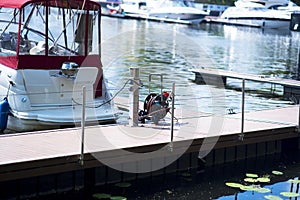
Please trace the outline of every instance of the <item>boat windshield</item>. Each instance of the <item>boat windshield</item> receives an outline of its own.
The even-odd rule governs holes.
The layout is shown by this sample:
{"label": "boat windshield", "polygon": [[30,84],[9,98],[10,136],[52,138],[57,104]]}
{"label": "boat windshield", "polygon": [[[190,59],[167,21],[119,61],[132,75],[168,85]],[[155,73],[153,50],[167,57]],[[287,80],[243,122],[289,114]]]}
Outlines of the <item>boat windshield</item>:
{"label": "boat windshield", "polygon": [[171,0],[172,6],[177,7],[195,7],[194,1],[192,0]]}
{"label": "boat windshield", "polygon": [[17,44],[18,38],[18,26],[19,14],[19,10],[17,9],[0,8],[0,56],[4,56],[2,55],[9,56],[16,55]]}
{"label": "boat windshield", "polygon": [[[49,6],[47,10],[45,4],[39,3],[41,4],[29,4],[22,9],[4,8],[0,8],[0,56],[27,55],[49,55],[64,56],[87,55],[96,50],[100,40],[100,36],[98,34],[99,18],[97,10],[82,10],[81,8],[75,9],[74,7],[66,8]],[[20,42],[18,42],[18,34],[20,31]],[[20,21],[21,26],[18,25]]]}

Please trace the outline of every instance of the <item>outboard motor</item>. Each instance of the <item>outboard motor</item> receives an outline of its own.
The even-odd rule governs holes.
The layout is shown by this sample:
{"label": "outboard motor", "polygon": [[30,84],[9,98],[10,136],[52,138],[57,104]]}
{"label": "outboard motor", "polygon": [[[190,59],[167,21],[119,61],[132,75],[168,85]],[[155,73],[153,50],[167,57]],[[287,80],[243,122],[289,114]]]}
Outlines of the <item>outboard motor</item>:
{"label": "outboard motor", "polygon": [[0,132],[3,132],[7,127],[8,116],[9,110],[9,104],[6,96],[0,103]]}

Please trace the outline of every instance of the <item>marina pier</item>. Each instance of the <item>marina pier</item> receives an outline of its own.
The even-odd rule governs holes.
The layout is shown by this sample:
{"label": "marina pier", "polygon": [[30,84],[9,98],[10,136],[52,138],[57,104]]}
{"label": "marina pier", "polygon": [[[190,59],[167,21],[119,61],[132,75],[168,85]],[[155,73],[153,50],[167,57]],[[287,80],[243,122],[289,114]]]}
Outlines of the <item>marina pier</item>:
{"label": "marina pier", "polygon": [[[278,156],[282,153],[287,153],[299,148],[299,135],[298,131],[299,107],[294,105],[283,108],[245,113],[244,132],[243,138],[241,138],[241,114],[234,114],[222,116],[216,116],[177,109],[176,117],[179,112],[184,113],[174,127],[174,134],[173,143],[171,140],[170,119],[158,124],[146,124],[135,127],[124,125],[98,125],[85,128],[85,140],[84,159],[82,163],[79,162],[81,149],[81,128],[77,128],[42,131],[28,133],[0,135],[0,184],[3,189],[0,198],[5,199],[24,198],[33,197],[94,186],[133,180],[194,169],[201,169],[212,166],[268,155]],[[130,169],[136,170],[147,169],[146,173],[129,173]],[[154,152],[158,150],[164,152],[157,155],[146,156],[150,152]],[[165,167],[155,170],[159,163],[167,163]],[[215,121],[219,121],[219,128],[210,126]]]}
{"label": "marina pier", "polygon": [[226,86],[227,80],[228,78],[235,79],[257,82],[270,84],[271,92],[277,87],[275,86],[282,86],[283,88],[283,97],[287,99],[296,98],[298,103],[300,96],[300,82],[296,80],[279,78],[279,77],[268,76],[260,75],[254,75],[241,73],[230,71],[216,69],[208,68],[198,68],[189,70],[195,74],[195,79],[194,81],[198,84],[210,84],[214,85],[215,83],[219,83],[221,82],[216,82],[216,78],[222,81],[223,86]]}
{"label": "marina pier", "polygon": [[[297,81],[282,79],[277,77],[297,77],[299,70],[295,69],[299,38],[279,35],[267,35],[259,29],[244,29],[245,27],[222,26],[211,23],[193,27],[141,20],[125,20],[103,17],[93,24],[90,15],[95,12],[87,12],[83,19],[90,24],[101,25],[103,34],[97,41],[101,43],[101,62],[104,67],[97,72],[104,72],[103,84],[94,85],[102,91],[102,99],[96,104],[99,109],[93,113],[95,107],[86,104],[86,115],[80,115],[85,105],[85,95],[80,95],[73,101],[66,89],[74,79],[68,75],[59,73],[63,68],[60,64],[54,72],[41,74],[50,77],[45,79],[37,73],[42,71],[37,66],[32,72],[34,76],[29,74],[28,70],[21,69],[21,76],[29,83],[24,87],[44,95],[39,99],[31,93],[27,99],[20,95],[12,96],[20,101],[20,105],[29,105],[29,97],[36,101],[35,109],[47,100],[59,105],[58,112],[53,115],[53,119],[61,118],[65,113],[60,103],[53,98],[53,94],[59,99],[71,99],[68,113],[73,121],[74,103],[78,112],[77,127],[61,129],[13,133],[0,135],[0,200],[44,199],[56,199],[63,194],[79,195],[75,198],[58,198],[62,199],[94,199],[91,194],[112,188],[117,183],[129,182],[134,186],[144,181],[161,180],[155,184],[145,184],[146,190],[136,196],[142,200],[150,188],[155,186],[162,187],[166,196],[160,194],[159,198],[189,199],[213,199],[218,190],[210,181],[223,174],[223,169],[234,167],[231,171],[248,172],[262,174],[261,166],[267,163],[286,174],[279,179],[291,178],[286,173],[286,165],[278,166],[276,161],[288,161],[287,155],[298,156],[300,146],[299,139],[300,105],[291,105],[289,101],[281,101],[276,98],[264,98],[260,96],[250,95],[246,97],[247,112],[226,113],[227,107],[239,110],[242,92],[207,86],[214,83],[217,78],[224,87],[232,79],[244,80],[256,82],[269,84],[272,92],[276,92],[278,84],[285,98],[300,98],[300,85]],[[171,83],[176,82],[175,110],[173,119],[169,112],[159,121],[126,123],[131,104],[127,94],[135,89],[134,84],[138,85],[142,95],[149,94],[142,89],[149,91],[146,84],[142,88],[140,82],[145,83],[149,73],[164,75],[164,89],[170,89]],[[178,181],[183,173],[189,173],[193,179],[208,184],[209,190],[188,191],[178,198],[177,193],[183,193],[181,188],[177,192],[162,181],[171,176],[180,177],[172,182],[177,185],[186,187],[187,183]],[[118,123],[101,125],[93,121],[95,112],[101,116],[115,117],[115,112],[106,113],[103,105],[108,108],[118,108],[120,118],[126,118],[126,122],[116,119]],[[254,74],[276,74],[274,77],[242,74],[230,71],[210,69],[206,68],[188,71],[187,67],[203,65],[206,67],[215,66],[206,60],[213,61],[219,68],[249,71]],[[130,81],[127,69],[130,66],[141,67],[141,81]],[[44,9],[52,18],[65,20],[72,12],[58,8],[56,18],[54,10]],[[79,69],[78,73],[84,73],[82,81],[78,86],[79,89],[96,75],[95,68],[84,72]],[[59,80],[55,88],[58,92],[43,93],[50,83],[41,84],[41,80]],[[210,113],[210,108],[225,109],[223,114]],[[88,53],[90,39],[87,33],[85,49],[77,48]],[[11,83],[9,95],[25,81],[19,81],[15,87]],[[213,169],[219,172],[212,175],[208,181],[203,181],[203,176],[208,176]],[[159,79],[154,79],[153,92],[159,90]],[[2,70],[1,75],[7,85],[9,76]],[[51,53],[45,47],[45,55],[32,55],[42,61],[41,57]],[[195,83],[208,85],[196,85],[188,80],[195,74]],[[41,5],[48,5],[48,0],[34,7],[41,10]],[[222,176],[221,185],[225,187],[224,181],[232,181]],[[54,63],[59,60],[53,55],[48,55]],[[75,63],[69,62],[64,64],[65,69],[67,65],[75,67]],[[26,23],[26,18],[19,16],[20,22]],[[98,61],[93,57],[91,61],[95,61],[95,66],[100,66]],[[111,101],[111,94],[115,94],[114,105]],[[87,116],[91,120],[81,124]],[[68,31],[56,30],[63,35]],[[74,41],[69,37],[64,36],[65,40]],[[139,106],[139,110],[145,105],[143,101]],[[34,17],[36,12],[31,11],[30,16]],[[115,194],[125,188],[117,188]],[[141,99],[133,94],[132,99]],[[199,53],[205,49],[205,56]],[[207,193],[206,198],[199,193]],[[24,59],[31,55],[23,54]],[[131,117],[138,117],[135,112]],[[4,95],[9,94],[5,88]],[[187,195],[193,193],[195,198]],[[148,198],[157,199],[155,195]],[[48,114],[46,107],[43,113]],[[76,15],[70,19],[78,19]],[[56,3],[65,1],[50,1]],[[129,191],[137,190],[132,187]],[[232,189],[226,188],[227,192]]]}

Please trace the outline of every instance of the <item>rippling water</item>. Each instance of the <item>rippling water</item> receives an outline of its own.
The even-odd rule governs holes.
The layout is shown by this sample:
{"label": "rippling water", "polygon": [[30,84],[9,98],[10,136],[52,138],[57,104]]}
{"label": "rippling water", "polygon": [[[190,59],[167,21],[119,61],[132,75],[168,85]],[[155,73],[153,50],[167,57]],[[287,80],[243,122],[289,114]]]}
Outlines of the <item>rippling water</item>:
{"label": "rippling water", "polygon": [[[237,90],[217,88],[213,86],[203,85],[197,85],[191,82],[195,75],[187,70],[191,68],[207,67],[221,69],[250,74],[276,76],[291,79],[298,79],[297,55],[299,43],[298,35],[287,32],[266,31],[259,29],[211,24],[205,24],[196,27],[144,21],[128,20],[102,17],[102,57],[105,75],[110,82],[110,88],[117,92],[129,77],[129,67],[139,67],[142,80],[145,86],[140,90],[140,96],[141,102],[149,92],[149,84],[151,92],[159,92],[159,79],[148,83],[148,77],[150,73],[162,73],[164,77],[164,90],[171,90],[172,81],[176,83],[176,104],[188,109],[198,109],[199,111],[211,113],[218,112],[227,113],[229,108],[240,113],[241,103],[241,92]],[[269,93],[271,86],[266,84],[246,82],[247,90],[256,90],[256,92],[247,92],[245,109],[249,111],[267,109],[289,105],[290,101],[272,96],[267,97],[260,92]],[[235,88],[241,88],[241,81],[228,79],[228,86]],[[124,90],[119,94],[124,97],[128,97],[128,90]],[[279,85],[276,89],[276,94],[282,94],[282,89]],[[215,107],[221,108],[216,112]]]}

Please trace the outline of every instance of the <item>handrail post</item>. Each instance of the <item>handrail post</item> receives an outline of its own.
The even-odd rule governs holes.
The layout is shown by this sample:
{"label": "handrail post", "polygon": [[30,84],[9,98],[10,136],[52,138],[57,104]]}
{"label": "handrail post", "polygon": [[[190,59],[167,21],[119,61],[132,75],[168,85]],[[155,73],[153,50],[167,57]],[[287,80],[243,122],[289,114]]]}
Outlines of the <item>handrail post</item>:
{"label": "handrail post", "polygon": [[298,133],[300,133],[300,103],[299,101],[299,105],[298,118]]}
{"label": "handrail post", "polygon": [[172,93],[171,98],[172,96],[172,101],[171,116],[171,142],[173,142],[174,126],[174,110],[175,94],[175,82],[173,82],[172,87]]}
{"label": "handrail post", "polygon": [[81,147],[80,164],[83,165],[84,163],[84,144],[85,122],[85,114],[86,98],[86,87],[84,86],[83,85],[82,90],[83,95],[82,98],[83,98],[82,101],[82,110],[81,127]]}
{"label": "handrail post", "polygon": [[244,137],[244,116],[245,100],[245,79],[243,79],[242,82],[242,106],[241,110],[242,108],[241,115],[241,133],[239,137],[239,140],[242,141],[243,141]]}
{"label": "handrail post", "polygon": [[130,103],[130,110],[129,115],[130,119],[129,122],[129,126],[138,126],[138,120],[139,102],[139,84],[138,84],[140,81],[139,68],[135,67],[131,67],[130,70],[130,74],[132,81],[132,85],[130,88],[130,99],[129,97]]}

